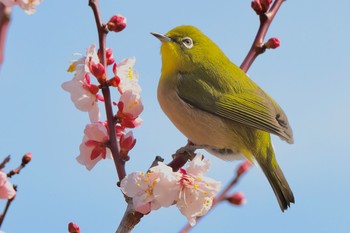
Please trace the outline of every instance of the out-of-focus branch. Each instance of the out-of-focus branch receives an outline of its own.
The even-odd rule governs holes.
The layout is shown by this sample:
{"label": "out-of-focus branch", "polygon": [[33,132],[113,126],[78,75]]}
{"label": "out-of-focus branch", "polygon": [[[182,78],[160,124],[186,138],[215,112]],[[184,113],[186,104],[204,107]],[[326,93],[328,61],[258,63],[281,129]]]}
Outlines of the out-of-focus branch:
{"label": "out-of-focus branch", "polygon": [[259,55],[265,52],[266,48],[264,45],[264,40],[270,25],[281,5],[284,1],[285,0],[275,0],[272,5],[270,9],[266,12],[262,12],[259,14],[260,24],[258,31],[250,49],[247,55],[242,63],[240,67],[246,73],[254,61],[257,57]]}
{"label": "out-of-focus branch", "polygon": [[[9,208],[13,200],[14,200],[16,196],[15,194],[12,198],[8,199],[4,210],[2,214],[0,216],[0,229],[1,227],[3,222]],[[13,185],[15,186],[13,186],[16,191],[17,191],[17,186]]]}
{"label": "out-of-focus branch", "polygon": [[6,164],[10,161],[10,155],[8,155],[3,161],[0,165],[0,170],[4,168]]}
{"label": "out-of-focus branch", "polygon": [[[22,169],[30,162],[32,158],[32,154],[30,153],[26,153],[22,158],[22,160],[20,166],[19,166],[15,169],[11,170],[7,175],[7,177],[11,178],[13,175],[18,174],[19,174]],[[5,159],[6,161],[6,158]]]}
{"label": "out-of-focus branch", "polygon": [[[109,147],[112,153],[113,158],[117,172],[119,180],[122,180],[126,176],[125,165],[125,161],[121,158],[120,154],[120,150],[115,129],[115,124],[116,124],[112,107],[112,103],[110,91],[106,81],[107,77],[104,82],[101,83],[101,87],[104,98],[104,102],[106,111],[107,120],[109,131]],[[99,43],[99,55],[101,64],[105,67],[105,70],[107,70],[106,51],[106,37],[108,33],[106,26],[102,23],[102,19],[100,13],[98,2],[98,0],[89,0],[89,5],[93,12],[95,19],[98,33]]]}
{"label": "out-of-focus branch", "polygon": [[0,3],[0,65],[3,64],[4,58],[4,52],[6,37],[10,22],[10,17],[11,9],[10,7],[6,7],[3,3]]}

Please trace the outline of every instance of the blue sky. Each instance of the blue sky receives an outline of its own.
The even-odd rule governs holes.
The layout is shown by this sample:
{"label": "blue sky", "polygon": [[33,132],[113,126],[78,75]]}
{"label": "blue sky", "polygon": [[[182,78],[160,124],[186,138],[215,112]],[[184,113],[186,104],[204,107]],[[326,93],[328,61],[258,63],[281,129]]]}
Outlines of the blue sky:
{"label": "blue sky", "polygon": [[[290,1],[284,3],[271,26],[268,37],[279,37],[282,46],[276,50],[267,52],[256,60],[248,74],[283,107],[294,130],[295,144],[289,145],[273,136],[277,158],[295,194],[296,204],[285,213],[281,213],[274,195],[260,169],[254,168],[244,177],[235,190],[244,192],[248,200],[244,207],[236,207],[223,203],[198,224],[192,232],[242,232],[293,233],[297,232],[342,233],[348,230],[350,186],[349,125],[347,121],[350,114],[350,99],[348,69],[350,62],[349,1],[337,0],[327,4],[316,1]],[[112,161],[102,161],[90,172],[76,162],[84,127],[89,122],[88,115],[75,109],[67,93],[61,89],[61,83],[73,78],[66,70],[74,52],[84,53],[87,46],[98,41],[93,15],[87,1],[44,1],[38,8],[36,14],[29,16],[15,7],[6,45],[5,60],[0,72],[2,111],[0,119],[0,154],[3,158],[8,154],[12,154],[12,160],[6,168],[17,167],[22,155],[29,151],[33,153],[33,162],[11,181],[19,186],[17,197],[10,209],[2,228],[6,233],[33,232],[66,232],[68,222],[73,221],[79,224],[83,233],[114,232],[126,207],[120,192],[116,187],[117,177]],[[258,18],[250,8],[250,1],[160,1],[101,1],[102,16],[105,21],[116,12],[122,14],[128,18],[128,27],[121,33],[108,35],[107,47],[112,47],[117,60],[136,55],[144,106],[143,125],[134,131],[138,141],[131,155],[131,160],[127,165],[127,172],[146,170],[155,156],[160,155],[170,162],[170,155],[186,143],[186,138],[182,136],[161,111],[156,98],[156,91],[161,65],[159,50],[161,43],[148,33],[154,31],[164,33],[176,26],[184,24],[195,25],[216,42],[231,60],[239,65],[248,51],[258,26]],[[138,233],[160,233],[177,232],[187,221],[174,206],[156,211],[144,217],[134,231]],[[238,163],[222,161],[209,155],[212,161],[212,167],[208,175],[225,183],[229,181]]]}

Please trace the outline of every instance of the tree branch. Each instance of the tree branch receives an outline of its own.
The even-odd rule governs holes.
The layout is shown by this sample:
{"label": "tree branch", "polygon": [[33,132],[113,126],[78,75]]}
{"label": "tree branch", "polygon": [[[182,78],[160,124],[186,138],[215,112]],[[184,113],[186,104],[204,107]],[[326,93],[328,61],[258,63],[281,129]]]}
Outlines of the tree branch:
{"label": "tree branch", "polygon": [[4,50],[6,37],[10,22],[10,17],[11,9],[10,7],[6,7],[3,3],[0,2],[0,65],[3,63],[4,59]]}
{"label": "tree branch", "polygon": [[275,0],[269,11],[266,12],[259,15],[260,21],[260,25],[258,31],[250,49],[247,55],[241,65],[240,68],[246,73],[250,67],[257,57],[259,55],[265,52],[266,48],[264,46],[264,40],[270,25],[281,5],[284,1],[285,0]]}
{"label": "tree branch", "polygon": [[[1,227],[3,222],[9,208],[13,200],[14,200],[16,196],[15,194],[12,198],[8,199],[4,210],[2,214],[0,216],[0,229]],[[15,186],[13,186],[16,191],[17,191],[17,186],[13,185]]]}
{"label": "tree branch", "polygon": [[[126,176],[125,165],[125,161],[121,158],[120,154],[120,150],[115,129],[115,124],[116,124],[113,111],[110,90],[106,82],[107,78],[101,82],[101,87],[104,98],[104,102],[106,111],[107,121],[109,132],[109,147],[111,151],[115,165],[119,180],[122,180]],[[100,62],[105,68],[107,71],[106,50],[106,39],[108,32],[107,28],[105,26],[102,21],[98,4],[98,0],[89,0],[89,5],[92,9],[95,19],[98,33],[99,43],[99,52]]]}

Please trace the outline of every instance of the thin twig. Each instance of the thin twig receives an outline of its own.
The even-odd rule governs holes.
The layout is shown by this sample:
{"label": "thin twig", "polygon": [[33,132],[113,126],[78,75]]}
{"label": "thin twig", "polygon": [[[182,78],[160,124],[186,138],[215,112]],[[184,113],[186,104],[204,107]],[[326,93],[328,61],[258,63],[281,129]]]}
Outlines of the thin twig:
{"label": "thin twig", "polygon": [[3,3],[0,2],[0,65],[3,63],[4,59],[4,51],[6,36],[10,23],[10,17],[11,9],[10,7],[6,7]]}
{"label": "thin twig", "polygon": [[[115,129],[115,120],[113,112],[111,96],[109,88],[105,80],[105,83],[101,83],[102,92],[104,97],[104,101],[106,112],[108,128],[109,128],[109,148],[111,151],[117,172],[119,180],[121,180],[126,176],[125,165],[125,161],[121,157],[119,152],[120,150]],[[101,16],[98,4],[98,0],[89,0],[89,5],[92,9],[95,19],[98,33],[99,43],[99,55],[101,64],[107,69],[106,52],[106,38],[108,31],[102,22]]]}
{"label": "thin twig", "polygon": [[[0,216],[0,229],[1,227],[3,222],[9,208],[13,200],[14,200],[16,196],[15,194],[12,198],[8,199],[4,210],[2,214]],[[13,185],[15,186],[13,186],[16,191],[17,191],[17,186]]]}
{"label": "thin twig", "polygon": [[8,155],[3,161],[0,165],[0,170],[4,168],[6,164],[10,161],[10,155]]}
{"label": "thin twig", "polygon": [[260,21],[260,25],[258,31],[250,49],[247,55],[242,63],[240,67],[246,73],[258,55],[264,53],[265,49],[263,45],[264,44],[264,40],[270,25],[281,5],[284,1],[285,0],[275,0],[269,11],[260,15],[259,14]]}

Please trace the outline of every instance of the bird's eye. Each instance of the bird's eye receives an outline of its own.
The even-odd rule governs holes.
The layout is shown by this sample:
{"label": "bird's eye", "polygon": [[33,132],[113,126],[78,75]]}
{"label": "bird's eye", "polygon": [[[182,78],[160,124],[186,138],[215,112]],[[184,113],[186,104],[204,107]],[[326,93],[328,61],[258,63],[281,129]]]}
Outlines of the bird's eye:
{"label": "bird's eye", "polygon": [[182,39],[182,42],[185,47],[189,49],[193,47],[193,42],[191,38],[187,37],[186,37]]}

